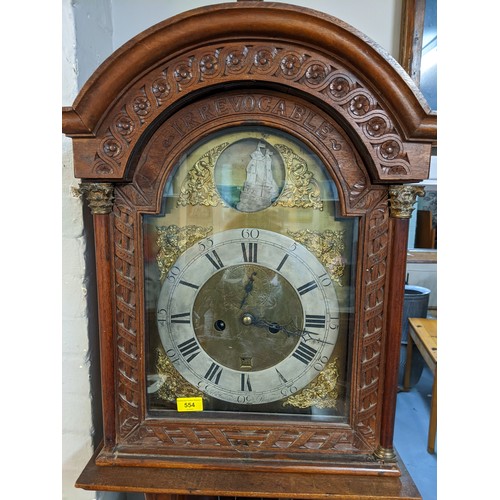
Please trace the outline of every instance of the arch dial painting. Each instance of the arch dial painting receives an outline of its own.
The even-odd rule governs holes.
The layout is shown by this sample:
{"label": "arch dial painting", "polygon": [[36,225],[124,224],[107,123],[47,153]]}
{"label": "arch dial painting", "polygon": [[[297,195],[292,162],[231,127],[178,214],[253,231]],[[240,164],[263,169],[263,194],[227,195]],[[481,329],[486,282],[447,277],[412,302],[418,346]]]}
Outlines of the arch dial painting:
{"label": "arch dial painting", "polygon": [[202,139],[180,158],[165,183],[161,213],[144,215],[145,291],[148,348],[147,371],[148,407],[152,414],[178,410],[179,400],[200,401],[197,411],[213,411],[321,415],[339,420],[347,417],[348,346],[353,296],[352,281],[357,230],[356,218],[341,218],[337,189],[319,158],[303,143],[287,133],[263,126],[230,127]]}

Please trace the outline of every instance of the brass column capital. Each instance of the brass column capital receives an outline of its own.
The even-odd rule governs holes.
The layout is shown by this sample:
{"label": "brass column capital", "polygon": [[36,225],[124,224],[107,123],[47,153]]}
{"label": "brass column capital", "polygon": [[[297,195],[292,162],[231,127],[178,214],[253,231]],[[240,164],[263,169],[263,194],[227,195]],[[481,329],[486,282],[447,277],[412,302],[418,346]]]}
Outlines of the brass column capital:
{"label": "brass column capital", "polygon": [[394,185],[389,187],[390,207],[390,213],[391,217],[398,218],[409,219],[413,211],[417,196],[424,196],[425,192],[424,187],[415,185]]}
{"label": "brass column capital", "polygon": [[90,182],[83,182],[76,191],[81,195],[85,195],[89,205],[92,215],[96,215],[109,214],[112,210],[114,198],[114,187],[112,183]]}

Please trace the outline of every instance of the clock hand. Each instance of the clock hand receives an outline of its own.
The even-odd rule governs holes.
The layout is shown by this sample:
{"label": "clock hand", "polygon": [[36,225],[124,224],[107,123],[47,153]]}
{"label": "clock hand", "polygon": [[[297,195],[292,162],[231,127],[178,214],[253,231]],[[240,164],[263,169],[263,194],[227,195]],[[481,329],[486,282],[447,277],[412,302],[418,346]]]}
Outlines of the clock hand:
{"label": "clock hand", "polygon": [[258,275],[254,271],[249,278],[249,279],[247,283],[244,288],[245,292],[245,294],[242,300],[240,305],[240,309],[242,308],[246,301],[249,295],[252,291],[254,282],[254,276]]}
{"label": "clock hand", "polygon": [[271,322],[264,319],[256,317],[250,313],[246,313],[243,317],[242,320],[245,325],[254,325],[254,326],[267,328],[270,333],[273,334],[283,331],[287,336],[297,336],[301,337],[306,341],[311,340],[317,342],[322,342],[326,344],[332,344],[329,342],[312,337],[318,333],[306,331],[308,330],[291,329],[286,326],[281,325],[275,322]]}

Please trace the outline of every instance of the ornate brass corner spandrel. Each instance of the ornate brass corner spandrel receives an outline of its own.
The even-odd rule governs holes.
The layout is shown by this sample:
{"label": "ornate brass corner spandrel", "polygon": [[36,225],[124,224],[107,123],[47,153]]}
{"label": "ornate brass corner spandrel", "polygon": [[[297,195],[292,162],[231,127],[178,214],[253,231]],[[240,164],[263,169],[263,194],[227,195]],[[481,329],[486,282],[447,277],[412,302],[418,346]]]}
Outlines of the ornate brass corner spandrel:
{"label": "ornate brass corner spandrel", "polygon": [[108,214],[112,211],[114,199],[114,186],[110,183],[91,183],[84,182],[74,191],[81,195],[85,195],[91,211],[92,215],[103,215]]}
{"label": "ornate brass corner spandrel", "polygon": [[285,185],[281,194],[274,204],[286,207],[291,207],[310,208],[323,210],[323,204],[321,197],[319,186],[313,174],[309,169],[305,160],[295,153],[287,146],[280,144],[276,144],[275,147],[279,152],[283,158],[286,166],[287,177]]}
{"label": "ornate brass corner spandrel", "polygon": [[182,184],[178,201],[178,206],[195,205],[211,206],[214,207],[219,205],[222,201],[217,191],[214,180],[214,170],[217,160],[223,151],[230,145],[227,141],[211,149],[200,158],[189,171],[186,178]]}
{"label": "ornate brass corner spandrel", "polygon": [[342,282],[345,268],[345,260],[343,253],[345,249],[344,235],[344,231],[337,231],[327,230],[323,232],[319,232],[306,229],[301,231],[294,232],[288,230],[288,235],[298,242],[302,244],[317,257],[327,270],[332,280],[336,282],[338,286],[343,286]]}
{"label": "ornate brass corner spandrel", "polygon": [[423,197],[425,193],[423,186],[409,185],[394,185],[389,187],[390,207],[390,216],[396,218],[410,218],[413,211],[417,196]]}
{"label": "ornate brass corner spandrel", "polygon": [[331,408],[336,408],[338,397],[338,392],[337,385],[339,374],[337,363],[337,358],[334,358],[308,386],[295,395],[288,397],[283,404],[286,406],[291,406],[299,408],[308,408],[315,407],[320,409]]}
{"label": "ornate brass corner spandrel", "polygon": [[158,347],[157,354],[157,363],[158,383],[150,388],[150,392],[156,392],[157,397],[166,402],[175,403],[176,399],[180,397],[204,397],[203,393],[184,379],[172,364],[168,357],[162,349]]}
{"label": "ornate brass corner spandrel", "polygon": [[163,282],[172,266],[179,256],[188,248],[197,242],[206,237],[212,232],[212,227],[205,228],[203,227],[192,225],[181,227],[174,225],[162,226],[157,228],[157,243],[159,250],[157,256],[157,262],[160,272],[160,281]]}
{"label": "ornate brass corner spandrel", "polygon": [[[279,206],[291,208],[309,208],[323,210],[323,203],[318,182],[309,168],[305,160],[287,146],[280,144],[272,145],[281,156],[285,166],[286,178],[279,195],[272,203],[273,206]],[[224,142],[208,151],[195,162],[188,172],[181,186],[177,206],[198,205],[216,207],[220,205],[228,206],[219,192],[214,179],[214,174],[218,158],[232,144]],[[242,192],[240,202],[235,208],[242,211],[257,211],[244,209],[240,206],[245,204],[243,200],[244,192]],[[247,193],[247,197],[254,201],[253,196]],[[268,204],[264,208],[271,204],[271,199]]]}

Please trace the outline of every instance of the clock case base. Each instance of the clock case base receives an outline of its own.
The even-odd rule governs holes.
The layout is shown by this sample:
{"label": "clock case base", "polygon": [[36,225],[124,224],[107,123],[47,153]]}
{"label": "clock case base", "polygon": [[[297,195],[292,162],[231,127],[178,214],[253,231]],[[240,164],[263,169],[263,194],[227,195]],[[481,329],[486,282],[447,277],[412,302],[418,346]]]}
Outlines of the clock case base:
{"label": "clock case base", "polygon": [[275,465],[272,471],[257,467],[252,461],[252,467],[245,469],[240,462],[238,469],[219,469],[187,468],[176,468],[172,462],[171,468],[161,468],[134,466],[98,466],[95,455],[88,463],[76,483],[76,487],[93,491],[144,492],[146,500],[183,500],[202,496],[206,499],[215,500],[218,496],[276,498],[332,499],[369,500],[417,500],[422,498],[399,456],[391,466],[399,472],[396,476],[379,464],[379,469],[364,470],[360,469],[358,475],[354,469],[334,467],[326,474],[327,469],[311,471],[307,474],[292,468]]}
{"label": "clock case base", "polygon": [[105,467],[114,466],[169,469],[194,469],[218,471],[231,471],[287,472],[322,474],[342,474],[376,476],[380,475],[391,476],[401,476],[401,471],[396,460],[385,461],[377,459],[372,455],[313,455],[301,456],[296,453],[271,456],[263,453],[241,452],[236,456],[221,456],[217,457],[205,455],[194,456],[180,455],[155,455],[147,452],[143,454],[112,451],[108,452],[102,451],[96,457],[96,465]]}

